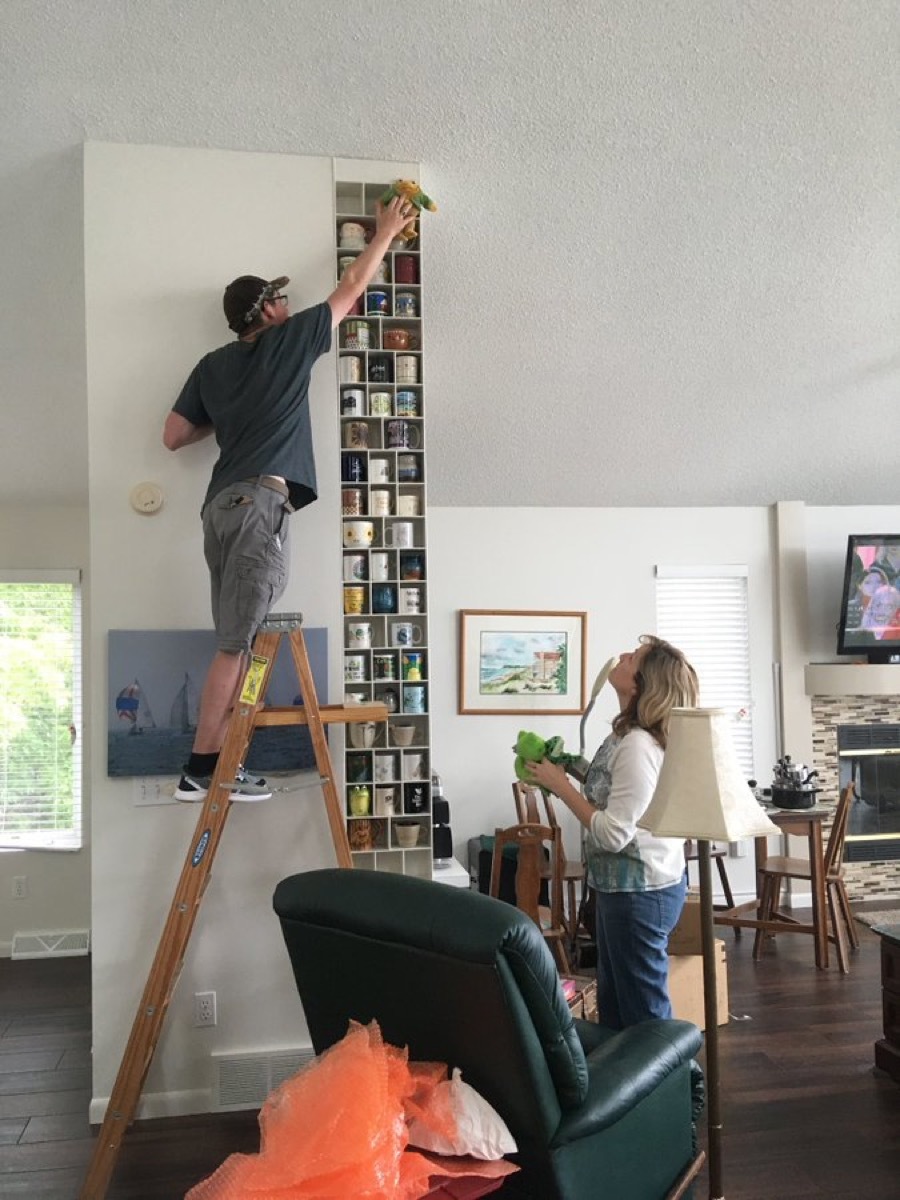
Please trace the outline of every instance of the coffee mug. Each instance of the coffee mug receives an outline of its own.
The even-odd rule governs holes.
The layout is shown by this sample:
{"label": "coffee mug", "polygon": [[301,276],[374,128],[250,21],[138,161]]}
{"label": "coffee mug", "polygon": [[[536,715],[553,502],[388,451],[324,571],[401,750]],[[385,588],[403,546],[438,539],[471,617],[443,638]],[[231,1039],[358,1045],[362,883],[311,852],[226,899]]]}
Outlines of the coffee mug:
{"label": "coffee mug", "polygon": [[395,315],[398,317],[415,318],[418,314],[418,303],[416,294],[411,292],[398,292],[395,297]]}
{"label": "coffee mug", "polygon": [[365,588],[361,586],[352,586],[343,588],[343,605],[344,613],[350,615],[354,615],[362,613],[364,607],[365,597]]}
{"label": "coffee mug", "polygon": [[369,482],[373,484],[381,484],[390,482],[390,460],[383,458],[377,458],[373,457],[370,461],[369,466]]}
{"label": "coffee mug", "polygon": [[377,783],[391,783],[396,782],[396,759],[394,754],[376,754],[374,757],[374,778]]}
{"label": "coffee mug", "polygon": [[402,693],[403,710],[408,713],[419,714],[426,712],[425,699],[425,684],[403,684]]}
{"label": "coffee mug", "polygon": [[377,732],[377,724],[373,722],[352,722],[348,724],[350,742],[356,749],[370,749],[374,744]]}
{"label": "coffee mug", "polygon": [[365,350],[369,348],[370,342],[370,324],[365,321],[354,321],[347,322],[344,328],[344,347],[349,350]]}
{"label": "coffee mug", "polygon": [[419,363],[418,358],[414,355],[398,354],[396,360],[396,379],[398,383],[417,383],[419,379]]}
{"label": "coffee mug", "polygon": [[384,543],[389,546],[405,548],[411,547],[414,543],[414,527],[411,521],[398,521],[386,527],[384,531]]}
{"label": "coffee mug", "polygon": [[401,656],[401,662],[402,678],[407,681],[412,682],[416,682],[421,681],[424,670],[424,656],[421,652],[415,651],[405,651]]}
{"label": "coffee mug", "polygon": [[348,449],[367,449],[369,444],[369,427],[364,421],[351,420],[344,423],[343,430],[343,446]]}
{"label": "coffee mug", "polygon": [[374,524],[370,521],[363,521],[352,520],[343,522],[343,545],[349,548],[366,547],[370,546],[374,538]]}
{"label": "coffee mug", "polygon": [[390,392],[380,391],[371,392],[370,399],[370,411],[372,416],[390,416],[392,412],[392,397]]}
{"label": "coffee mug", "polygon": [[404,812],[409,813],[421,813],[427,810],[428,803],[427,792],[423,783],[411,782],[404,785]]}
{"label": "coffee mug", "polygon": [[418,843],[421,832],[421,825],[417,822],[411,821],[409,822],[394,822],[394,833],[397,844],[400,848],[406,849],[415,847]]}
{"label": "coffee mug", "polygon": [[427,780],[429,776],[427,766],[427,754],[417,751],[403,753],[403,774],[405,780]]}
{"label": "coffee mug", "polygon": [[396,419],[388,422],[386,427],[387,431],[387,445],[391,448],[408,448],[417,449],[421,447],[421,432],[418,426],[408,421]]}
{"label": "coffee mug", "polygon": [[421,613],[421,589],[417,587],[405,587],[400,589],[399,604],[399,611],[404,614],[408,614],[412,615]]}
{"label": "coffee mug", "polygon": [[397,603],[396,588],[390,584],[375,584],[372,588],[372,612],[382,614],[395,612]]}
{"label": "coffee mug", "polygon": [[341,476],[343,481],[355,483],[366,481],[366,465],[365,456],[358,454],[341,454]]}
{"label": "coffee mug", "polygon": [[384,551],[375,551],[371,553],[370,562],[371,580],[379,582],[385,582],[389,577],[390,561],[389,554]]}
{"label": "coffee mug", "polygon": [[369,510],[372,515],[382,517],[390,515],[391,509],[392,493],[386,489],[372,489],[370,493]]}
{"label": "coffee mug", "polygon": [[350,488],[348,489],[342,489],[341,496],[342,515],[345,517],[358,516],[362,514],[362,490],[359,488]]}
{"label": "coffee mug", "polygon": [[373,670],[375,681],[381,681],[392,680],[396,679],[396,664],[394,655],[389,653],[380,653],[376,652],[373,656]]}
{"label": "coffee mug", "polygon": [[343,558],[343,577],[345,582],[352,583],[365,580],[366,576],[366,555],[359,553],[345,554]]}
{"label": "coffee mug", "polygon": [[420,554],[400,554],[400,570],[399,572],[401,580],[419,580],[424,578],[425,565],[423,556]]}
{"label": "coffee mug", "polygon": [[362,654],[347,654],[344,658],[344,676],[345,682],[361,682],[366,680],[366,656]]}
{"label": "coffee mug", "polygon": [[375,814],[379,816],[391,816],[395,815],[397,800],[397,788],[390,786],[380,786],[375,788]]}
{"label": "coffee mug", "polygon": [[365,237],[365,229],[362,225],[355,222],[343,222],[340,227],[340,239],[339,246],[343,249],[364,249],[366,244]]}
{"label": "coffee mug", "polygon": [[397,455],[397,480],[401,483],[412,483],[421,481],[422,465],[418,454],[402,453]]}
{"label": "coffee mug", "polygon": [[341,415],[344,417],[361,417],[365,415],[365,392],[361,389],[345,389],[341,395]]}
{"label": "coffee mug", "polygon": [[372,627],[370,623],[364,622],[349,622],[346,627],[346,643],[348,649],[364,650],[371,648],[372,638]]}
{"label": "coffee mug", "polygon": [[416,341],[410,331],[404,328],[391,328],[384,331],[383,338],[383,348],[394,350],[407,350],[416,348]]}
{"label": "coffee mug", "polygon": [[398,390],[396,396],[396,410],[398,417],[413,417],[418,416],[419,412],[418,405],[418,396],[415,391],[407,390]]}
{"label": "coffee mug", "polygon": [[420,627],[410,622],[394,622],[390,629],[390,645],[404,647],[420,644],[422,640],[422,631]]}
{"label": "coffee mug", "polygon": [[363,360],[359,356],[353,355],[344,355],[340,357],[339,374],[339,378],[341,383],[352,383],[361,382],[363,375],[362,366]]}
{"label": "coffee mug", "polygon": [[420,496],[413,494],[401,494],[398,498],[397,509],[398,515],[402,516],[411,517],[420,515]]}

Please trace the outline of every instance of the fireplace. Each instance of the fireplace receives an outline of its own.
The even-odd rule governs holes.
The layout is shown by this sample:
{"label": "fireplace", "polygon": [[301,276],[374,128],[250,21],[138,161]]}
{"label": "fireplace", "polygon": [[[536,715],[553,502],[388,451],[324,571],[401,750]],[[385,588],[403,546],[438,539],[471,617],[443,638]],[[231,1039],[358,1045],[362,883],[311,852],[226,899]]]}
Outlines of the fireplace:
{"label": "fireplace", "polygon": [[855,800],[849,813],[845,855],[846,862],[900,860],[900,724],[875,723],[859,725],[842,725],[837,727],[837,751],[839,763],[839,783],[841,788],[851,781],[855,786]]}
{"label": "fireplace", "polygon": [[845,855],[845,879],[851,900],[900,899],[900,699],[895,695],[825,695],[814,693],[811,698],[813,730],[813,764],[818,771],[824,799],[836,800],[841,787],[852,779],[859,797],[851,807]]}

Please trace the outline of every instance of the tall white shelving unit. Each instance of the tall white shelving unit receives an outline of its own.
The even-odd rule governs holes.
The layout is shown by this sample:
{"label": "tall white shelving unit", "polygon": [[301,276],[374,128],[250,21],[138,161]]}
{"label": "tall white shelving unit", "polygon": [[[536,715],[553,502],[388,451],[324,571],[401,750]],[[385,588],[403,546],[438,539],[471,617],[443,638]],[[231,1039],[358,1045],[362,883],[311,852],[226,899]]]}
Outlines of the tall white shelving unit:
{"label": "tall white shelving unit", "polygon": [[[343,564],[343,652],[345,697],[362,701],[380,701],[388,705],[388,722],[377,725],[371,745],[365,744],[364,726],[347,726],[343,756],[345,809],[353,866],[432,878],[427,522],[426,421],[427,408],[423,268],[420,219],[414,242],[393,245],[385,260],[383,277],[373,280],[355,311],[341,322],[338,337],[338,399],[341,434],[341,537]],[[360,163],[335,165],[335,279],[361,249],[347,240],[345,226],[373,230],[377,200],[404,169],[378,164],[379,177],[359,179]],[[369,627],[368,645],[353,638],[355,626]],[[360,541],[347,530],[355,522]]]}

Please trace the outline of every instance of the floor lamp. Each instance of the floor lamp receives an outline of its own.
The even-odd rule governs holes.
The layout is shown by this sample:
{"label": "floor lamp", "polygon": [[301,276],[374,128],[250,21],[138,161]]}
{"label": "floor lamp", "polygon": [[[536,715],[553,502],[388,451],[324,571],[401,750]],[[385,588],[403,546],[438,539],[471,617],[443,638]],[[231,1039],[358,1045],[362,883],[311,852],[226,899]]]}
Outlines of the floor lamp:
{"label": "floor lamp", "polygon": [[710,842],[736,840],[780,832],[759,806],[736,757],[731,729],[733,715],[723,708],[674,708],[671,715],[665,756],[654,796],[639,825],[658,836],[696,839],[698,847],[705,1024],[709,1200],[722,1200],[724,1193],[722,1180],[720,1082],[718,1042],[716,974]]}

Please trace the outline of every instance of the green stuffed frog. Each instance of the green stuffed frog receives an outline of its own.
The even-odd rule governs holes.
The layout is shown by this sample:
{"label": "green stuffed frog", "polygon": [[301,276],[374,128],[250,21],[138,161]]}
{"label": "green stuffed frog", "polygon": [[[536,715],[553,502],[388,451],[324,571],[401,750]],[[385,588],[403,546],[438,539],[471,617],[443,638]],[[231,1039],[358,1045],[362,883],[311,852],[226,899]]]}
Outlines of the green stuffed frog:
{"label": "green stuffed frog", "polygon": [[531,782],[528,772],[528,764],[546,759],[560,766],[580,782],[584,780],[589,764],[580,754],[573,754],[565,751],[562,737],[554,736],[546,740],[536,733],[521,730],[513,749],[516,755],[514,766],[516,777],[527,784]]}

